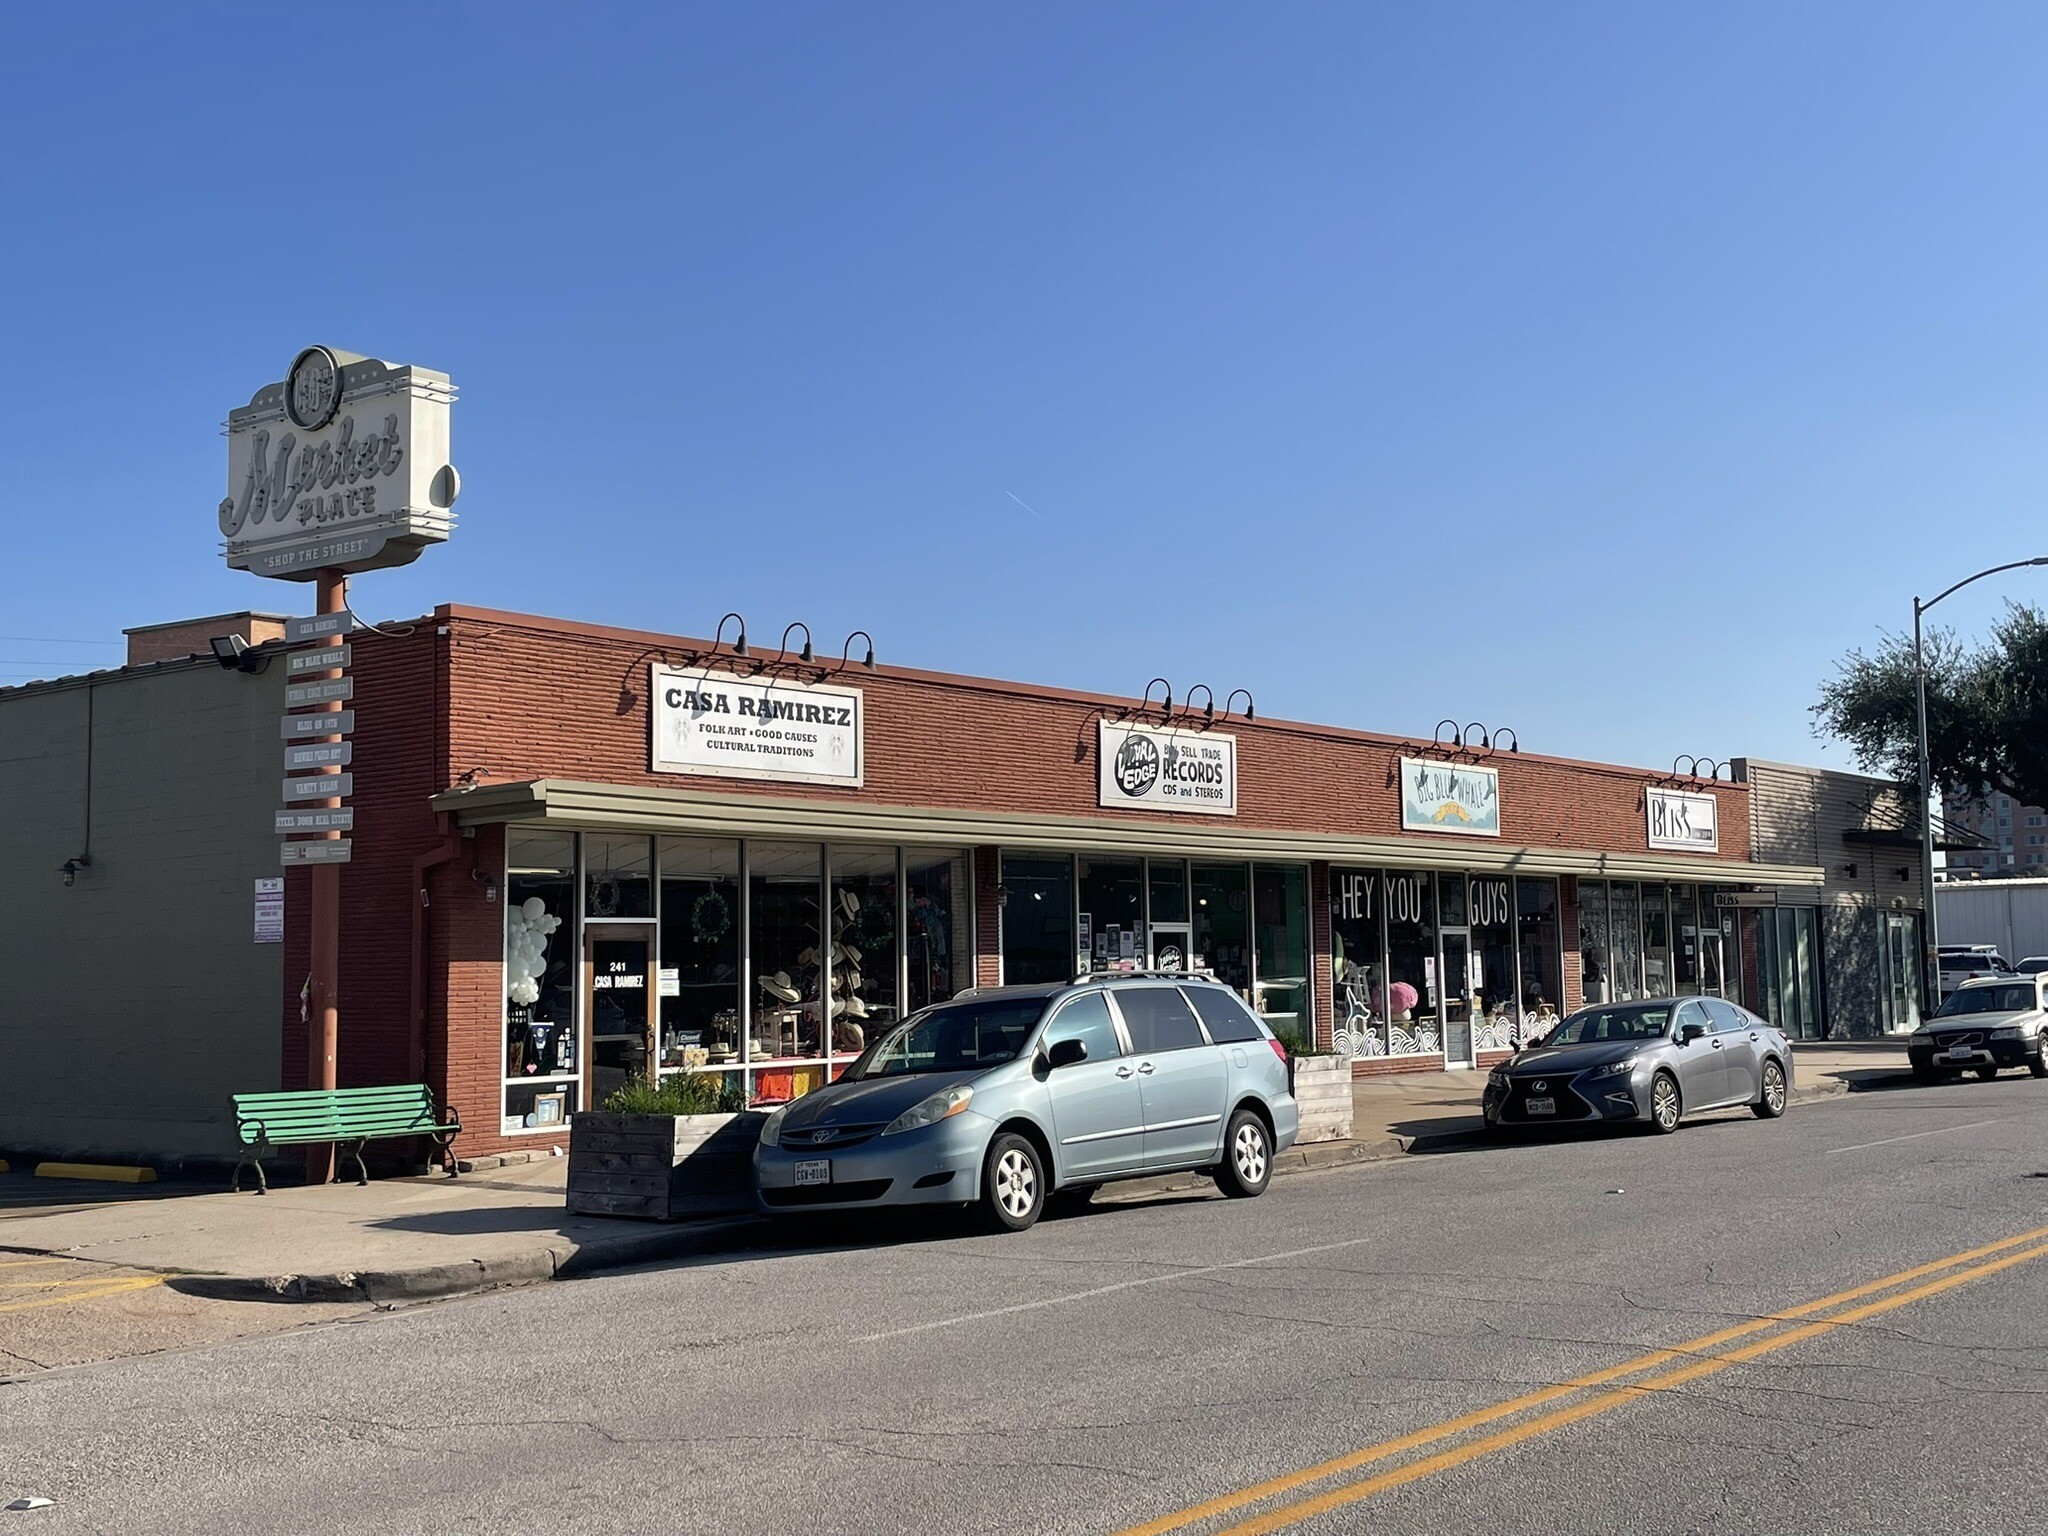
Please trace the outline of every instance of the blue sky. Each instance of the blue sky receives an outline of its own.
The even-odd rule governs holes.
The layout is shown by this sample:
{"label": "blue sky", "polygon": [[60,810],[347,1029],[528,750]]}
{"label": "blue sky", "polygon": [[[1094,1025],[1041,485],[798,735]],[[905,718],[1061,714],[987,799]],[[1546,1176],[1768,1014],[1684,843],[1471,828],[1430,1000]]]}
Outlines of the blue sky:
{"label": "blue sky", "polygon": [[[240,607],[303,608],[304,589],[226,571],[217,550],[226,414],[312,340],[451,372],[463,523],[451,544],[355,586],[366,616],[411,614],[446,599],[701,635],[736,608],[759,640],[803,619],[824,648],[861,626],[890,661],[1135,694],[1152,677],[1254,691],[1261,712],[1426,736],[1442,716],[1514,726],[1527,749],[1661,766],[1679,752],[1847,764],[1809,734],[1806,708],[1838,653],[1910,621],[1910,598],[1994,561],[2046,552],[2048,11],[2037,5],[1340,5],[694,6],[11,7],[0,13],[0,279],[8,296],[0,428],[0,678],[115,660],[122,626]],[[2030,585],[2027,574],[1977,586],[1942,612],[1973,633]]]}

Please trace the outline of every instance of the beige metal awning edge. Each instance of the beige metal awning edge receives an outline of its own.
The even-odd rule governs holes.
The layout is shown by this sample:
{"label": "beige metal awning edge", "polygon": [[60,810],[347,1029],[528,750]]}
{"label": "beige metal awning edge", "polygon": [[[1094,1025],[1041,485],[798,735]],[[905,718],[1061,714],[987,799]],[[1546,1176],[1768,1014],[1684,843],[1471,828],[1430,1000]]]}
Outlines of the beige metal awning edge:
{"label": "beige metal awning edge", "polygon": [[1223,817],[1214,826],[1177,821],[1151,822],[729,794],[687,789],[542,779],[443,791],[430,804],[465,825],[509,823],[676,834],[937,846],[974,846],[1272,860],[1301,860],[1405,868],[1483,870],[1707,883],[1818,887],[1825,881],[1822,868],[1634,852],[1601,852],[1511,845],[1480,838],[1356,836],[1245,828]]}

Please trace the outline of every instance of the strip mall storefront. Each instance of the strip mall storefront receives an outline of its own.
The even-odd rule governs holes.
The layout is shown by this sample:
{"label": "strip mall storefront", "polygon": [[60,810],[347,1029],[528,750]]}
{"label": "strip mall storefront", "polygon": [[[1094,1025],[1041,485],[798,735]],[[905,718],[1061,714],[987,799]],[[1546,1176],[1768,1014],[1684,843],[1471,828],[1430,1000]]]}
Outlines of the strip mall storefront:
{"label": "strip mall storefront", "polygon": [[[1275,1025],[1351,1055],[1360,1073],[1477,1066],[1583,1000],[1698,990],[1736,995],[1739,967],[1722,893],[1818,885],[1821,870],[1751,862],[1747,787],[1517,752],[1475,751],[1321,726],[941,674],[794,655],[452,606],[400,633],[355,635],[354,849],[343,879],[341,1082],[425,1079],[462,1111],[474,1153],[533,1145],[636,1074],[718,1073],[752,1103],[780,1102],[831,1079],[889,1022],[970,986],[1060,980],[1087,968],[1201,968],[1235,988]],[[286,976],[304,975],[307,939],[302,871],[288,874]],[[303,1081],[307,1034],[290,985],[284,1009],[284,1082]]]}

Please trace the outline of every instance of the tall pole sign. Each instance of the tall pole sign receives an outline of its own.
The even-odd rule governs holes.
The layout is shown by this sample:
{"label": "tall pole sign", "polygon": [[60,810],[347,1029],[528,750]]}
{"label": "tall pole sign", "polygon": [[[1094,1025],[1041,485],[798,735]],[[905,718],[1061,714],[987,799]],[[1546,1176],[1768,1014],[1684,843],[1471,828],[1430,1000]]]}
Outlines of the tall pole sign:
{"label": "tall pole sign", "polygon": [[[315,584],[315,612],[288,622],[287,706],[279,731],[285,752],[284,807],[274,814],[282,865],[307,869],[311,933],[305,1016],[308,1032],[308,1088],[337,1086],[342,868],[351,859],[355,809],[342,803],[351,792],[356,679],[350,673],[357,622],[347,605],[348,576],[410,563],[427,546],[450,537],[460,480],[449,458],[449,413],[457,393],[446,375],[314,345],[298,353],[281,381],[263,387],[228,418],[229,476],[217,513],[228,566],[260,575]],[[307,1149],[309,1182],[332,1182],[335,1150],[330,1144]]]}

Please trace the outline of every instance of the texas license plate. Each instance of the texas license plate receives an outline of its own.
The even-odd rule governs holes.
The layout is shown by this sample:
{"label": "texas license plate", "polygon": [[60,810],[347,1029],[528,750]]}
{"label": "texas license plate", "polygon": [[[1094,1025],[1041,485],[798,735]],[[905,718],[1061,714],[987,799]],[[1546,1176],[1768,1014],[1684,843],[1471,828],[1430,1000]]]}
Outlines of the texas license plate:
{"label": "texas license plate", "polygon": [[1946,1054],[1949,1059],[1958,1060],[1968,1060],[1973,1058],[1976,1053],[1973,1048],[1965,1046],[1958,1046],[1950,1049]]}
{"label": "texas license plate", "polygon": [[794,1182],[796,1186],[826,1185],[831,1182],[830,1170],[831,1166],[830,1160],[798,1161],[794,1168]]}
{"label": "texas license plate", "polygon": [[1556,1106],[1553,1098],[1532,1098],[1525,1100],[1525,1111],[1531,1115],[1554,1115]]}

